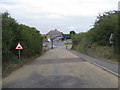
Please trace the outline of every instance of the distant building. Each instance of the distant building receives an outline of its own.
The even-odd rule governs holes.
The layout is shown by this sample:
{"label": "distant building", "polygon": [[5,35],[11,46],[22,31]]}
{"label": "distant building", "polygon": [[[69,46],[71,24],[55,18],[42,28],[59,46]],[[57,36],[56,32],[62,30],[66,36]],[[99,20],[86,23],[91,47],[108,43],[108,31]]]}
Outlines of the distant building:
{"label": "distant building", "polygon": [[[51,38],[59,36],[63,36],[63,33],[59,31],[56,29],[54,30],[49,31],[46,35],[46,36],[49,41],[50,39]],[[61,40],[61,38],[58,38],[54,39],[55,40],[53,41],[58,40],[56,41]]]}
{"label": "distant building", "polygon": [[61,32],[56,29],[54,30],[49,31],[46,35],[50,37],[62,36],[63,35],[62,32]]}

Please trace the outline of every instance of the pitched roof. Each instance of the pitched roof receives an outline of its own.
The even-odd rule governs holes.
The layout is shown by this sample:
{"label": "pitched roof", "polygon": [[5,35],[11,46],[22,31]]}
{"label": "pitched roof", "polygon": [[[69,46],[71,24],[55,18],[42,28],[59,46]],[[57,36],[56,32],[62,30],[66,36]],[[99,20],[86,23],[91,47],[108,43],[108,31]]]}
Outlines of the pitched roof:
{"label": "pitched roof", "polygon": [[47,33],[47,35],[62,35],[62,32],[61,32],[56,29],[54,30],[52,30]]}

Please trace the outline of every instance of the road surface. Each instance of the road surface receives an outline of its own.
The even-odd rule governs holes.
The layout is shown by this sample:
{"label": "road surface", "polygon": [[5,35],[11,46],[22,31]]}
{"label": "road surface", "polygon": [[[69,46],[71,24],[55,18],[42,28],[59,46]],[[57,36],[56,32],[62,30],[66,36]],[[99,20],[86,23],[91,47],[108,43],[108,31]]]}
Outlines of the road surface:
{"label": "road surface", "polygon": [[98,67],[79,57],[73,54],[65,49],[59,48],[54,49],[50,50],[35,60],[25,65],[21,68],[15,71],[10,75],[6,78],[3,79],[3,88],[118,88],[118,77]]}
{"label": "road surface", "polygon": [[120,76],[120,69],[117,68],[120,68],[120,66],[117,62],[113,62],[105,60],[103,60],[99,58],[100,59],[90,56],[86,55],[82,53],[76,52],[78,51],[70,50],[71,52],[80,57],[83,58],[88,61],[103,68],[106,70],[107,70],[112,73],[118,76]]}

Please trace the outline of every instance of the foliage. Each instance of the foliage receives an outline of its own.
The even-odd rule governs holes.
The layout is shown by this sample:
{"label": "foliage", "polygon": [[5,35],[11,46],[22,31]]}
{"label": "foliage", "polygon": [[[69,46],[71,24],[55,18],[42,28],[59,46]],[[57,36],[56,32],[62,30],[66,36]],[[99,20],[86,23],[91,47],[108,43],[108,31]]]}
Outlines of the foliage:
{"label": "foliage", "polygon": [[115,33],[118,29],[118,15],[116,11],[111,12],[110,10],[110,12],[106,12],[101,15],[98,16],[96,21],[95,22],[94,27],[88,31],[89,35],[89,39],[94,43],[98,43],[96,44],[104,46],[109,45],[109,39],[112,32],[114,37],[115,35],[116,37],[116,33]]}
{"label": "foliage", "polygon": [[117,22],[118,20],[118,25],[115,30],[114,33],[114,37],[113,35],[114,41],[114,46],[115,50],[118,54],[119,55],[118,58],[120,58],[120,10],[118,13],[118,18]]}
{"label": "foliage", "polygon": [[70,34],[76,34],[75,31],[70,31]]}
{"label": "foliage", "polygon": [[2,12],[2,40],[3,38],[2,43],[2,56],[3,54],[2,58],[3,62],[5,62],[17,60],[18,56],[18,50],[15,50],[15,48],[18,42],[20,42],[24,48],[24,50],[21,50],[21,54],[22,58],[30,57],[36,55],[36,54],[40,54],[42,50],[42,39],[41,35],[40,35],[38,30],[35,29],[37,28],[27,26],[22,24],[19,24],[15,19],[11,18],[8,12],[4,12],[3,14]]}
{"label": "foliage", "polygon": [[72,49],[76,48],[76,46],[78,51],[82,51],[85,52],[86,46],[87,48],[90,44],[90,43],[87,37],[88,35],[87,31],[86,33],[82,33],[76,34],[73,38],[72,43],[73,41]]}
{"label": "foliage", "polygon": [[69,38],[73,36],[70,34],[64,34],[64,36],[68,36],[70,37],[65,37],[66,39],[70,39],[72,38]]}
{"label": "foliage", "polygon": [[79,46],[80,47],[76,49],[82,50],[79,48],[81,48],[85,51],[92,47],[93,44],[95,44],[99,46],[106,46],[110,47],[109,44],[109,39],[111,34],[113,34],[113,47],[110,48],[113,48],[115,52],[114,53],[118,54],[118,55],[120,59],[120,27],[119,29],[120,25],[120,22],[117,21],[120,19],[120,12],[118,11],[108,11],[110,12],[106,12],[98,16],[94,24],[93,28],[91,28],[88,32],[84,33],[81,33],[74,36],[73,41],[73,45],[72,47],[73,49]]}

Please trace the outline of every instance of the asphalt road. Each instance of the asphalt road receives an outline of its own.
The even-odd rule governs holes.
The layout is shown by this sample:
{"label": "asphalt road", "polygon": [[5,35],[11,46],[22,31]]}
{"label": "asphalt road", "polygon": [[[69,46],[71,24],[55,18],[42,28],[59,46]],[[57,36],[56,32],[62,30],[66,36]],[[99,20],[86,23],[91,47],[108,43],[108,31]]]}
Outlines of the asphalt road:
{"label": "asphalt road", "polygon": [[107,70],[112,73],[118,76],[120,76],[120,69],[117,68],[120,68],[120,66],[117,62],[113,62],[105,60],[103,60],[99,58],[99,59],[94,57],[83,54],[73,50],[70,50],[71,52],[80,57],[83,58],[88,61],[103,68],[106,70]]}
{"label": "asphalt road", "polygon": [[6,78],[3,79],[3,88],[117,88],[118,86],[118,77],[98,67],[79,57],[73,54],[62,47],[60,48],[60,47],[52,50],[50,50],[40,57],[33,61],[25,65],[21,68],[15,71],[10,75]]}

